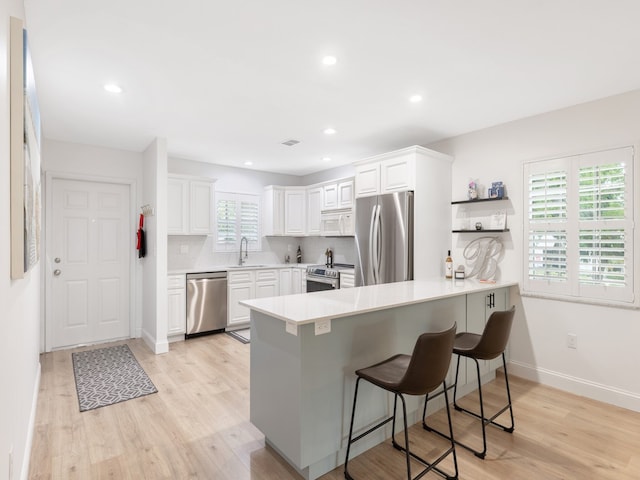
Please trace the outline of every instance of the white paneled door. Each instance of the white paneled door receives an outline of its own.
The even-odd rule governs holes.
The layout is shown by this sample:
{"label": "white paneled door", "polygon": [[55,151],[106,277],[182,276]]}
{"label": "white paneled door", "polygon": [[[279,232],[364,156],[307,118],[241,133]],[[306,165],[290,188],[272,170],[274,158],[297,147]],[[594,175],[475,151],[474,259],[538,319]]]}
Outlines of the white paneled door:
{"label": "white paneled door", "polygon": [[52,204],[49,260],[53,262],[51,270],[51,310],[47,316],[47,350],[74,345],[101,342],[130,336],[130,269],[131,253],[135,247],[130,225],[129,185],[60,179],[52,179]]}

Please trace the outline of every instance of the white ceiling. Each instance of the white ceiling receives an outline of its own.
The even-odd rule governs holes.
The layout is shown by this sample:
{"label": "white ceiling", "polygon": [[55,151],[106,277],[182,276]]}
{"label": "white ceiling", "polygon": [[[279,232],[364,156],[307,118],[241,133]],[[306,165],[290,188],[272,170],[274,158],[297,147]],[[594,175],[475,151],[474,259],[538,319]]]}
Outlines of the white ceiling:
{"label": "white ceiling", "polygon": [[[329,0],[319,2],[296,0],[25,0],[26,16],[45,136],[51,139],[141,151],[156,137],[166,137],[170,156],[240,167],[252,160],[254,169],[303,175],[413,144],[421,145],[520,118],[640,88],[640,2],[636,0]],[[102,90],[107,82],[118,82],[125,91],[118,96]],[[321,58],[329,53],[339,60],[334,67],[322,66]],[[409,103],[408,97],[419,92],[425,99],[419,104]],[[291,138],[302,142],[291,148],[280,144]],[[322,134],[329,125],[338,131],[334,136]]]}

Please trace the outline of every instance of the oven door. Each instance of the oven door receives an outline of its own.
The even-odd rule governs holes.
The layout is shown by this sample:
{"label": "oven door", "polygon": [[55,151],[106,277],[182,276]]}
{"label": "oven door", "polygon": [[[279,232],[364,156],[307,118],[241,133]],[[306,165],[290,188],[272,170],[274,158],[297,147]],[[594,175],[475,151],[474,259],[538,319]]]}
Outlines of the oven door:
{"label": "oven door", "polygon": [[306,283],[307,287],[307,293],[311,292],[331,290],[339,288],[339,279],[330,278],[322,276],[307,274],[307,279]]}

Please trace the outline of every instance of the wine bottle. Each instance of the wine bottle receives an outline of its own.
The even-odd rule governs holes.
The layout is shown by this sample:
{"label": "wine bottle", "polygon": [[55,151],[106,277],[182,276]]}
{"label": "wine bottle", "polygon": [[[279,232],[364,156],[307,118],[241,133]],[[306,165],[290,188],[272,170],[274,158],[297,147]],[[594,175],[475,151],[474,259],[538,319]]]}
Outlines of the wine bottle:
{"label": "wine bottle", "polygon": [[300,246],[298,246],[296,257],[297,263],[301,263],[302,261],[302,254]]}
{"label": "wine bottle", "polygon": [[451,253],[449,249],[448,252],[447,256],[445,260],[445,277],[450,280],[453,276],[453,261],[451,257]]}

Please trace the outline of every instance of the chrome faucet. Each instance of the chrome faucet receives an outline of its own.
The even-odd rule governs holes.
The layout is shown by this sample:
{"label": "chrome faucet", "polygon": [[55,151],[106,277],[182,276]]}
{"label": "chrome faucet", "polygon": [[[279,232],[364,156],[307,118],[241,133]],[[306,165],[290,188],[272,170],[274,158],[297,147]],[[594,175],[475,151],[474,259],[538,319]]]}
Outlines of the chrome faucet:
{"label": "chrome faucet", "polygon": [[240,252],[238,265],[243,265],[242,246],[243,242],[245,242],[245,254],[244,259],[248,258],[248,238],[243,236],[241,239],[240,246]]}

